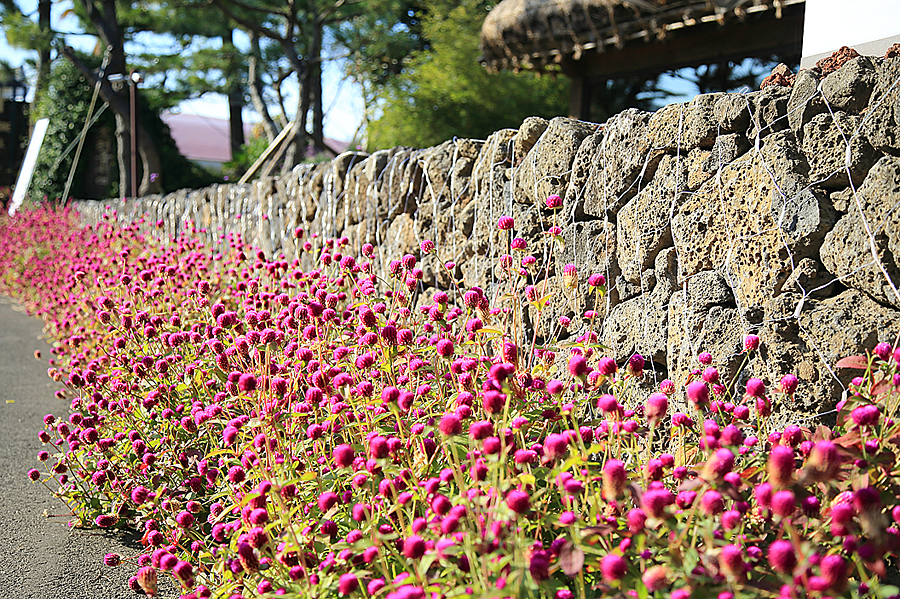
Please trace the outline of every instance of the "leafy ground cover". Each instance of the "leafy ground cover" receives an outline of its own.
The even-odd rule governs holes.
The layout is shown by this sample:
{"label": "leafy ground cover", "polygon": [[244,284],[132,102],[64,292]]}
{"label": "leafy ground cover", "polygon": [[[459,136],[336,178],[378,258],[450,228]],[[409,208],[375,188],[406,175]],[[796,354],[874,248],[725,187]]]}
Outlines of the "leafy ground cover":
{"label": "leafy ground cover", "polygon": [[[603,276],[564,269],[568,290],[536,289],[527,284],[540,262],[515,235],[513,218],[500,218],[510,249],[498,265],[505,277],[495,297],[478,288],[421,291],[415,253],[390,261],[390,279],[377,280],[373,260],[390,260],[366,245],[359,256],[347,254],[348,240],[295,237],[300,261],[265,255],[232,235],[217,249],[186,236],[161,245],[142,237],[140,226],[83,228],[71,212],[40,209],[0,222],[1,288],[43,319],[56,347],[49,375],[60,384],[60,414],[46,416],[39,437],[46,445],[28,476],[67,503],[78,526],[138,527],[145,550],[138,555],[106,555],[106,566],[133,568],[132,590],[155,596],[159,577],[172,576],[185,597],[359,596],[398,599],[477,596],[570,597],[892,597],[900,591],[887,583],[900,542],[900,487],[896,460],[900,349],[879,343],[868,356],[847,357],[838,366],[858,370],[832,426],[767,428],[771,410],[788,408],[798,380],[790,373],[770,386],[758,379],[722,381],[706,352],[698,355],[694,377],[684,389],[667,380],[648,393],[642,356],[617,365],[597,343],[592,314],[586,333],[571,341],[541,343],[524,332],[523,306],[542,307],[550,293],[604,293]],[[747,354],[758,350],[759,339],[749,334],[744,343]],[[427,240],[416,252],[440,252]]]}

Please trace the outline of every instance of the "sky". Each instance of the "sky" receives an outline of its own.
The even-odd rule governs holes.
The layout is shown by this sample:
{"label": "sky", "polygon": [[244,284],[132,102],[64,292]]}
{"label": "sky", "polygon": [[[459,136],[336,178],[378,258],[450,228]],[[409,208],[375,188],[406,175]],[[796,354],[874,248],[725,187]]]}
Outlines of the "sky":
{"label": "sky", "polygon": [[[351,141],[363,122],[365,106],[359,86],[344,76],[339,61],[331,60],[324,63],[323,82],[323,103],[325,111],[324,130],[325,136],[340,141]],[[64,15],[71,7],[71,1],[53,2],[52,9],[52,22],[57,30],[70,33],[66,38],[66,44],[88,53],[95,47],[96,37],[80,33],[78,18]],[[201,98],[184,102],[177,107],[178,112],[222,119],[228,119],[228,105],[226,96],[215,94],[206,94]],[[8,45],[5,35],[0,35],[0,59],[16,67],[21,66],[29,58],[34,58],[33,54],[12,48]],[[22,0],[17,3],[30,13],[36,12],[37,0]],[[288,106],[294,106],[297,88],[295,84],[288,86]],[[245,120],[249,122],[259,121],[259,116],[249,107],[245,112]],[[159,48],[167,52],[165,44]],[[236,43],[241,45],[241,40],[237,38]]]}

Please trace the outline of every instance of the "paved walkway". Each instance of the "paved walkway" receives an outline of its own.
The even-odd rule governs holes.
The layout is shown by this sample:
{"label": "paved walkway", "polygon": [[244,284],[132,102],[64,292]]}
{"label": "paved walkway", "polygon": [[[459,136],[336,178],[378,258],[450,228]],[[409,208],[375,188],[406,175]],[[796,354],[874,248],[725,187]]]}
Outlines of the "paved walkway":
{"label": "paved walkway", "polygon": [[[72,529],[68,525],[68,509],[40,483],[32,483],[26,476],[27,469],[40,467],[35,455],[43,447],[37,436],[45,413],[68,414],[66,403],[54,397],[57,386],[46,374],[51,348],[41,339],[42,325],[38,319],[27,316],[22,308],[5,297],[0,297],[0,596],[20,599],[112,599],[136,597],[125,584],[136,569],[131,563],[115,568],[105,567],[101,561],[106,553],[117,552],[125,556],[136,556],[141,546],[121,533]],[[41,350],[41,360],[34,359],[34,350]],[[49,518],[44,514],[59,514],[63,516]]]}

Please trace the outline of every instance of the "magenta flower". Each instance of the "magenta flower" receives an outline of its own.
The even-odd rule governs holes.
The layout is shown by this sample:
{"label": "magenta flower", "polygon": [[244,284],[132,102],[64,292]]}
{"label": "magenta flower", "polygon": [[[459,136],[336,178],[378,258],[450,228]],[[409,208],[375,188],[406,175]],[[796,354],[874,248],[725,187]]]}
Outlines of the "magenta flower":
{"label": "magenta flower", "polygon": [[615,554],[608,554],[602,558],[600,566],[602,576],[605,582],[613,582],[622,579],[627,573],[628,565],[623,557]]}
{"label": "magenta flower", "polygon": [[562,207],[563,202],[561,197],[557,194],[553,194],[546,197],[545,204],[549,209],[554,210]]}
{"label": "magenta flower", "polygon": [[753,351],[758,349],[760,343],[760,339],[757,335],[751,334],[747,334],[744,339],[744,347],[746,351]]}
{"label": "magenta flower", "polygon": [[512,217],[508,216],[501,216],[498,221],[497,227],[501,230],[511,230],[514,226],[514,221]]}
{"label": "magenta flower", "polygon": [[699,410],[709,404],[709,389],[706,383],[699,381],[694,381],[687,386],[687,397]]}
{"label": "magenta flower", "polygon": [[335,447],[333,451],[333,456],[335,465],[340,468],[345,468],[351,466],[355,457],[355,452],[349,444],[342,444]]}
{"label": "magenta flower", "polygon": [[345,596],[351,594],[359,588],[359,581],[356,575],[348,572],[340,576],[338,586],[338,593]]}
{"label": "magenta flower", "polygon": [[768,563],[774,570],[780,573],[789,574],[792,572],[797,563],[796,555],[793,546],[790,541],[784,540],[777,540],[770,545],[767,553]]}
{"label": "magenta flower", "polygon": [[579,378],[587,375],[589,368],[583,355],[579,353],[575,353],[570,358],[568,362],[568,369],[571,375]]}
{"label": "magenta flower", "polygon": [[530,501],[530,497],[527,492],[520,490],[512,490],[507,496],[506,501],[507,505],[510,509],[518,514],[522,514],[528,512],[531,506]]}

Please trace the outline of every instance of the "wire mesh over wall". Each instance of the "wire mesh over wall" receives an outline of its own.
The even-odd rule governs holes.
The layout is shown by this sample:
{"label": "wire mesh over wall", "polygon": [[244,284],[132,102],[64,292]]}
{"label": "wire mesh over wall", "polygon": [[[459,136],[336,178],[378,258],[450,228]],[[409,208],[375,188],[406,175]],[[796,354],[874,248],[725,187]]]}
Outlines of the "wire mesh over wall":
{"label": "wire mesh over wall", "polygon": [[[740,386],[752,375],[774,385],[788,371],[800,377],[800,388],[792,405],[777,406],[784,421],[813,425],[831,412],[854,374],[834,367],[839,358],[862,353],[880,341],[896,342],[900,327],[900,59],[857,57],[830,73],[814,69],[800,72],[790,85],[771,85],[760,91],[732,94],[709,94],[650,113],[627,109],[602,125],[566,119],[527,119],[518,130],[497,131],[486,140],[456,139],[429,149],[394,148],[369,154],[350,152],[324,164],[299,166],[288,176],[242,186],[226,185],[131,201],[76,203],[87,222],[111,215],[126,223],[144,214],[147,231],[167,239],[196,228],[217,249],[230,232],[274,257],[295,258],[298,246],[312,237],[347,237],[356,256],[365,242],[376,246],[374,265],[386,279],[389,262],[408,252],[418,256],[424,273],[411,301],[428,301],[431,287],[479,286],[496,297],[508,293],[524,306],[525,284],[551,296],[543,312],[527,306],[525,327],[542,339],[557,334],[575,340],[590,327],[621,365],[635,352],[649,358],[648,388],[669,377],[682,386],[699,366],[697,354],[710,351],[725,380]],[[762,349],[747,363],[741,340],[749,333],[760,335]],[[602,297],[585,283],[593,272],[605,275],[609,292]],[[576,287],[566,286],[562,269],[571,263],[579,274]],[[544,200],[553,193],[564,198],[561,210],[548,210]],[[438,253],[422,257],[419,242],[433,239]],[[496,221],[503,215],[514,218],[513,231],[499,231]],[[526,240],[525,251],[509,249],[512,237]],[[561,242],[548,233],[554,225],[561,228]],[[512,270],[501,267],[504,255],[512,256]],[[526,255],[535,257],[533,266],[521,266]]]}

